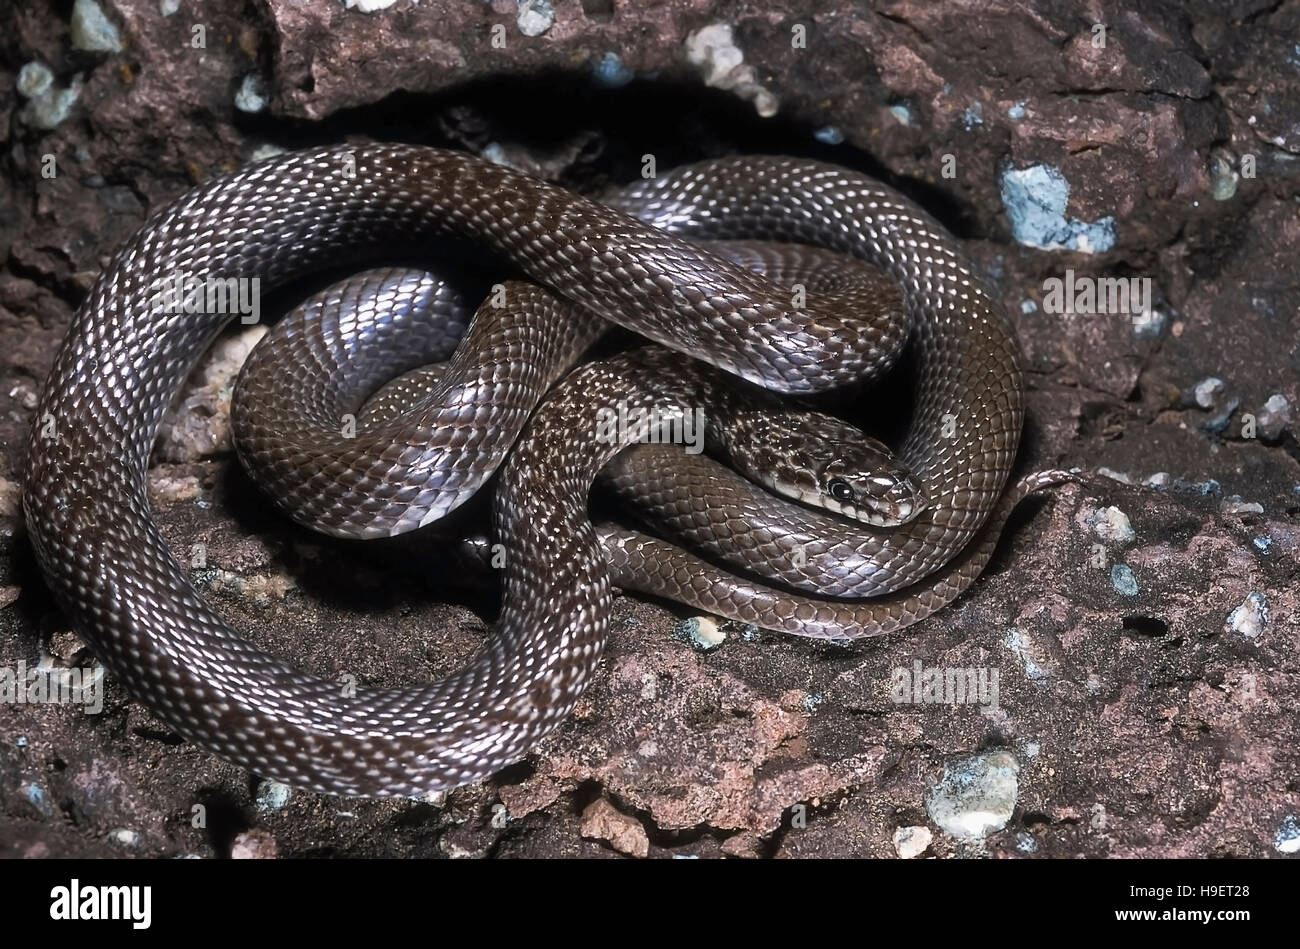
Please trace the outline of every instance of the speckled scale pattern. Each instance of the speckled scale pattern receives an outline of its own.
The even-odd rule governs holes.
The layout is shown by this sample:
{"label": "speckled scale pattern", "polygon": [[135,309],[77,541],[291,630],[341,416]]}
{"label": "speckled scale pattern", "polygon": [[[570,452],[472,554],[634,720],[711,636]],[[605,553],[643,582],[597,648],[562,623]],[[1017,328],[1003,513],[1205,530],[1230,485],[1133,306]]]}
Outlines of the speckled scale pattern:
{"label": "speckled scale pattern", "polygon": [[[282,510],[302,524],[336,536],[363,538],[397,535],[441,518],[476,493],[497,469],[542,396],[609,324],[540,286],[510,280],[479,309],[467,327],[460,317],[468,306],[446,283],[429,273],[377,269],[316,294],[278,323],[245,362],[231,403],[234,443],[251,475]],[[396,415],[361,414],[368,397],[386,380],[444,359],[440,381]]]}
{"label": "speckled scale pattern", "polygon": [[959,253],[953,240],[929,215],[895,191],[853,172],[827,165],[781,158],[758,157],[709,166],[707,176],[689,167],[631,186],[609,202],[671,233],[702,239],[788,240],[828,248],[866,260],[891,274],[903,289],[919,363],[917,399],[912,422],[898,460],[919,478],[932,502],[909,526],[870,538],[854,550],[879,594],[902,589],[951,560],[974,536],[1001,495],[1012,466],[1023,422],[1023,380],[1018,345],[1008,320]]}
{"label": "speckled scale pattern", "polygon": [[[1026,476],[1007,489],[972,542],[925,580],[902,590],[862,601],[854,590],[847,595],[854,599],[834,601],[842,567],[818,548],[808,554],[809,568],[776,577],[789,586],[811,587],[810,576],[824,581],[825,587],[804,595],[770,587],[662,539],[614,525],[600,525],[599,536],[613,583],[623,589],[676,601],[718,617],[809,638],[843,641],[873,637],[902,630],[944,608],[972,584],[991,558],[1006,522],[1015,506],[1029,494],[1046,487],[1079,480],[1075,473],[1050,469]],[[680,451],[666,446],[637,446],[632,457],[616,459],[619,479],[660,476],[679,484],[689,483],[698,496],[713,490],[724,499],[735,489],[733,473],[704,457],[682,461]],[[746,537],[743,550],[754,544],[745,562],[751,574],[789,569],[789,546],[765,537]],[[745,520],[761,522],[767,514],[744,509]]]}
{"label": "speckled scale pattern", "polygon": [[[500,625],[464,669],[435,683],[406,689],[358,688],[309,676],[251,646],[202,600],[153,523],[144,488],[148,456],[162,413],[229,314],[172,313],[155,300],[155,279],[177,274],[262,279],[263,291],[298,275],[406,242],[453,236],[511,258],[532,281],[658,342],[683,348],[749,380],[785,392],[819,392],[889,366],[908,333],[887,287],[860,305],[887,318],[866,327],[833,296],[813,292],[799,309],[762,279],[667,233],[515,172],[457,153],[408,145],[320,148],[273,158],[196,188],[153,216],[113,258],[75,317],[35,413],[23,502],[32,543],[54,594],[120,680],[178,733],[256,773],[304,788],[344,794],[408,795],[461,785],[513,762],[568,715],[596,668],[609,631],[610,581],[584,502],[592,477],[618,447],[572,436],[574,411],[614,395],[631,405],[656,403],[627,365],[602,363],[577,369],[539,409],[506,461],[494,509],[494,528],[507,553]],[[921,410],[904,452],[930,486],[943,485],[942,503],[881,562],[914,563],[916,578],[951,558],[993,510],[1007,475],[1021,424],[1020,372],[1010,332],[939,228],[892,192],[848,171],[787,159],[735,159],[688,168],[630,190],[621,204],[657,226],[826,245],[876,261],[902,282],[924,364]],[[942,412],[957,412],[956,438],[929,445]]]}
{"label": "speckled scale pattern", "polygon": [[[315,294],[275,325],[246,362],[231,402],[234,444],[253,478],[285,513],[303,524],[336,536],[363,538],[395,535],[439,519],[473,496],[497,469],[543,395],[609,323],[540,286],[514,281],[503,283],[467,321],[468,304],[449,282],[429,273],[389,268],[363,272]],[[847,307],[869,307],[889,296],[879,269],[840,255],[799,245],[713,241],[707,248],[747,270],[763,272],[782,286],[797,280],[808,291],[835,295]],[[405,379],[406,389],[385,385],[386,411],[375,412],[368,396],[386,380]],[[716,404],[731,394],[716,382],[707,392],[681,396]],[[681,357],[660,363],[667,378],[681,373]],[[416,380],[435,377],[428,364],[443,361],[434,384],[420,391]]]}

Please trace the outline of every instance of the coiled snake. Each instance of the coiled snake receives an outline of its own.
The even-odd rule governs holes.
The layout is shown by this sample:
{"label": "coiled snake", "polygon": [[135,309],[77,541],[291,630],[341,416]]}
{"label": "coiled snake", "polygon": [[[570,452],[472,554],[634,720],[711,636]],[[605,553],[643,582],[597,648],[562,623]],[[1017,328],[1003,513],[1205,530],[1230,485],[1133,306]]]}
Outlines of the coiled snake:
{"label": "coiled snake", "polygon": [[[1048,471],[1007,488],[1023,419],[1022,375],[1013,332],[940,226],[899,194],[852,171],[792,158],[736,158],[683,168],[624,190],[609,208],[525,175],[458,153],[410,145],[322,148],[269,159],[198,187],[154,215],[114,257],[76,315],[37,408],[23,498],[30,536],[54,595],[129,690],[183,736],[263,776],[325,792],[375,795],[415,794],[473,781],[515,761],[568,715],[596,669],[610,628],[611,581],[772,628],[808,635],[857,637],[900,629],[952,601],[984,567],[1012,506],[1032,489],[1070,476]],[[432,520],[477,490],[487,476],[445,453],[468,448],[506,458],[495,498],[494,537],[507,553],[498,628],[463,670],[425,687],[344,691],[338,683],[307,675],[251,646],[202,600],[154,525],[145,493],[147,460],[162,414],[230,313],[178,311],[158,298],[161,277],[259,278],[265,288],[336,263],[448,238],[505,259],[541,288],[510,284],[525,318],[487,337],[497,363],[451,393],[453,406],[420,414],[411,437],[358,438],[328,459],[311,435],[287,445],[249,421],[241,455],[283,483],[293,515],[339,535],[394,533]],[[531,407],[509,404],[523,379],[544,391],[559,372],[531,371],[543,351],[571,360],[591,333],[575,309],[615,322],[759,385],[795,395],[835,388],[890,366],[910,333],[895,291],[873,284],[808,294],[796,307],[789,290],[692,244],[683,237],[800,242],[858,257],[884,269],[901,289],[919,367],[918,403],[898,460],[924,486],[927,507],[902,527],[845,536],[792,525],[769,527],[749,547],[802,545],[814,563],[842,569],[843,589],[883,595],[857,603],[774,591],[651,537],[590,524],[585,500],[593,478],[621,446],[589,436],[594,406],[678,410],[708,396],[684,386],[717,373],[683,371],[677,388],[647,369],[685,363],[681,356],[630,353],[578,368],[541,404],[518,439],[477,428],[487,409],[512,411],[520,427]],[[694,503],[704,489],[676,475],[705,461],[669,459],[612,472],[616,488],[693,502],[676,505],[679,533],[708,533],[709,511],[741,503],[735,477],[707,470],[718,508]],[[724,513],[714,544],[737,547],[735,519]],[[534,317],[562,328],[546,338],[530,330]],[[882,319],[862,325],[854,311],[873,307]],[[337,431],[337,416],[315,421]]]}

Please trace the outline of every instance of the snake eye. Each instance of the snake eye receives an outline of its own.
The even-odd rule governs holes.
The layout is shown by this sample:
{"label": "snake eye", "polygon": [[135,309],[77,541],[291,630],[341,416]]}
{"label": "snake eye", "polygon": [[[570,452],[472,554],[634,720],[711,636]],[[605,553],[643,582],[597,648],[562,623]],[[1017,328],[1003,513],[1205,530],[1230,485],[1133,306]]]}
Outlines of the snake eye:
{"label": "snake eye", "polygon": [[826,489],[833,498],[842,502],[849,502],[853,501],[855,497],[853,489],[847,482],[842,479],[836,478],[827,483]]}

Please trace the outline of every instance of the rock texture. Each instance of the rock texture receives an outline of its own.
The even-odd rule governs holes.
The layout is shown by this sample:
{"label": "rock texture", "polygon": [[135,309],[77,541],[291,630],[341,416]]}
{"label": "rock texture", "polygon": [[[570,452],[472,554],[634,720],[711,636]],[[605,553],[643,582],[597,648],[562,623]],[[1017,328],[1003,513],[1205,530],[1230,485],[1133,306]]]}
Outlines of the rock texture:
{"label": "rock texture", "polygon": [[[1300,676],[1296,581],[1300,559],[1300,456],[1293,427],[1300,393],[1300,47],[1300,3],[1285,2],[826,1],[807,14],[760,2],[587,0],[354,0],[338,3],[101,0],[74,30],[67,3],[10,4],[0,20],[0,669],[93,667],[93,659],[52,604],[23,535],[18,491],[36,395],[72,313],[110,252],[158,205],[193,184],[272,150],[346,138],[425,140],[485,153],[590,192],[637,175],[646,154],[663,167],[716,153],[767,151],[816,155],[883,175],[926,205],[958,235],[1019,323],[1031,388],[1023,468],[1072,464],[1111,476],[1024,508],[987,575],[953,607],[902,635],[849,649],[732,628],[719,648],[699,653],[672,634],[681,616],[663,607],[621,598],[603,674],[570,721],[520,764],[483,783],[425,800],[377,803],[282,792],[180,740],[107,678],[102,711],[16,702],[0,705],[0,852],[6,855],[885,856],[1271,856],[1300,850]],[[491,618],[491,598],[430,588],[428,551],[332,543],[279,521],[249,487],[224,440],[228,369],[207,371],[159,447],[153,497],[166,537],[192,560],[202,590],[254,640],[316,673],[398,685],[446,673],[474,648]],[[1060,285],[1101,277],[1139,280],[1126,313],[1062,307]],[[942,674],[955,668],[985,675],[974,701],[956,704]],[[232,336],[221,358],[238,361],[245,341]]]}

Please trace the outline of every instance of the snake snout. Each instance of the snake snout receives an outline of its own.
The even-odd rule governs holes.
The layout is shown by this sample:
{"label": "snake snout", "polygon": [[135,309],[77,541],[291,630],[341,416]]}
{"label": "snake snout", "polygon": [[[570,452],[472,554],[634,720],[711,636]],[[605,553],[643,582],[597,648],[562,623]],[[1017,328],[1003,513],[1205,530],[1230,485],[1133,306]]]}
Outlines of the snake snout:
{"label": "snake snout", "polygon": [[927,506],[927,499],[920,484],[910,473],[899,469],[884,474],[874,475],[867,479],[868,490],[862,499],[863,506],[872,511],[881,519],[879,523],[868,521],[879,526],[896,526],[908,523],[916,518]]}

